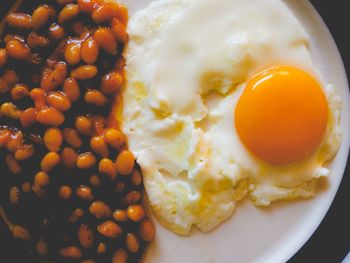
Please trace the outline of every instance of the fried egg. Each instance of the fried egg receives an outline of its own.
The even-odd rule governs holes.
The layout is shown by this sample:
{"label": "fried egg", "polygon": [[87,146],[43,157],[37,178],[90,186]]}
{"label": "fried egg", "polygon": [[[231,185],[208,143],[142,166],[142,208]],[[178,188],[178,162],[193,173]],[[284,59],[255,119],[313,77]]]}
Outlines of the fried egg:
{"label": "fried egg", "polygon": [[126,54],[128,82],[123,95],[124,107],[121,120],[123,132],[127,135],[129,145],[142,169],[145,187],[152,210],[161,223],[175,233],[188,235],[193,225],[205,232],[209,231],[231,216],[238,201],[248,195],[256,206],[267,206],[275,200],[312,197],[315,193],[318,179],[329,174],[325,164],[334,157],[340,144],[339,122],[340,102],[331,85],[323,83],[312,60],[307,32],[281,0],[164,0],[155,2],[132,17],[128,28],[130,39]]}

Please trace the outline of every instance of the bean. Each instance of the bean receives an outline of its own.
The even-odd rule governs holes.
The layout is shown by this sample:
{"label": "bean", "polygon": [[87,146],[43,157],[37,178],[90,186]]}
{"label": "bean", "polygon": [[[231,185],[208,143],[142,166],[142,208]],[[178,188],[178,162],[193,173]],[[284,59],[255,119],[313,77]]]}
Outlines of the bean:
{"label": "bean", "polygon": [[28,241],[31,240],[31,235],[29,231],[25,228],[21,226],[17,225],[14,225],[12,229],[12,234],[14,238],[19,239],[24,241]]}
{"label": "bean", "polygon": [[45,90],[46,91],[51,91],[56,89],[59,85],[63,84],[64,80],[66,79],[67,73],[67,66],[65,62],[58,62],[55,66],[54,70],[47,69],[44,73],[41,82],[41,88]]}
{"label": "bean", "polygon": [[2,80],[4,80],[6,84],[10,87],[11,87],[15,84],[18,83],[19,79],[18,75],[12,70],[7,70],[2,77]]}
{"label": "bean", "polygon": [[46,192],[47,191],[42,188],[36,185],[33,185],[32,188],[32,190],[37,197],[42,198],[45,196]]}
{"label": "bean", "polygon": [[75,0],[57,0],[56,2],[61,5],[65,5],[70,4],[75,2]]}
{"label": "bean", "polygon": [[90,168],[96,164],[96,157],[91,153],[89,152],[85,152],[87,153],[80,154],[77,159],[76,164],[78,168],[83,169],[88,169]]}
{"label": "bean", "polygon": [[128,250],[133,253],[137,253],[140,248],[140,242],[136,235],[132,233],[128,233],[126,237],[126,245]]}
{"label": "bean", "polygon": [[2,147],[6,146],[8,142],[11,138],[11,133],[8,129],[4,129],[0,128],[0,147]]}
{"label": "bean", "polygon": [[85,94],[84,98],[87,103],[92,104],[99,107],[105,106],[108,101],[107,97],[104,94],[97,90],[88,90]]}
{"label": "bean", "polygon": [[46,98],[47,102],[47,104],[53,107],[62,112],[64,112],[70,109],[71,105],[71,103],[65,93],[61,92],[52,92],[48,94]]}
{"label": "bean", "polygon": [[116,72],[112,72],[103,76],[101,84],[101,89],[103,93],[107,94],[111,94],[117,92],[121,87],[124,81],[122,75]]}
{"label": "bean", "polygon": [[31,157],[34,153],[34,149],[33,145],[27,144],[22,144],[24,145],[19,146],[16,151],[15,154],[15,158],[20,161],[25,160]]}
{"label": "bean", "polygon": [[79,7],[79,10],[83,13],[93,13],[94,10],[98,7],[98,3],[97,0],[77,0],[77,3]]}
{"label": "bean", "polygon": [[45,242],[41,239],[37,242],[36,246],[36,250],[38,254],[42,256],[46,256],[48,254],[48,250],[47,243]]}
{"label": "bean", "polygon": [[101,182],[100,178],[96,175],[92,175],[89,180],[90,185],[94,186],[95,187],[99,187],[101,186]]}
{"label": "bean", "polygon": [[22,99],[27,96],[29,95],[29,91],[28,87],[24,84],[18,84],[14,86],[11,91],[11,95],[14,100],[18,100]]}
{"label": "bean", "polygon": [[96,217],[97,219],[106,218],[110,217],[112,214],[112,212],[108,205],[101,201],[96,201],[92,203],[89,208],[90,213]]}
{"label": "bean", "polygon": [[119,5],[119,11],[118,18],[126,27],[127,25],[129,16],[128,13],[128,8],[122,4]]}
{"label": "bean", "polygon": [[115,149],[118,149],[125,145],[126,139],[125,141],[125,136],[118,130],[113,128],[108,128],[104,134],[104,137],[107,144]]}
{"label": "bean", "polygon": [[75,119],[75,126],[78,132],[83,135],[89,135],[92,133],[93,129],[93,124],[89,117],[84,116],[80,116]]}
{"label": "bean", "polygon": [[10,203],[15,205],[19,204],[20,198],[20,189],[19,191],[18,187],[11,187],[10,191],[9,196]]}
{"label": "bean", "polygon": [[90,187],[83,185],[81,185],[76,191],[76,195],[80,198],[84,200],[91,201],[94,197],[92,193],[92,191]]}
{"label": "bean", "polygon": [[44,90],[37,88],[35,88],[30,91],[30,96],[34,102],[35,106],[35,109],[38,110],[45,106],[46,104],[46,95]]}
{"label": "bean", "polygon": [[111,21],[114,17],[118,16],[119,12],[119,8],[117,4],[113,3],[105,3],[103,4],[97,8],[96,8],[92,14],[92,18],[96,24],[100,24]]}
{"label": "bean", "polygon": [[116,55],[118,50],[118,46],[116,38],[112,32],[107,28],[105,28],[101,27],[95,31],[93,36],[97,43],[99,47],[103,49],[108,53],[112,55]]}
{"label": "bean", "polygon": [[74,246],[69,246],[71,247],[64,248],[60,250],[60,255],[63,257],[73,259],[78,259],[82,257],[82,252],[78,247]]}
{"label": "bean", "polygon": [[94,136],[90,141],[90,145],[93,151],[103,157],[105,157],[109,156],[109,150],[107,145],[104,140],[103,136]]}
{"label": "bean", "polygon": [[7,60],[7,53],[6,49],[2,48],[0,50],[0,67],[2,67],[6,64]]}
{"label": "bean", "polygon": [[153,223],[148,219],[146,218],[141,222],[139,232],[139,236],[140,236],[142,240],[149,242],[154,239],[155,233],[155,227]]}
{"label": "bean", "polygon": [[94,240],[94,235],[92,230],[87,225],[83,224],[82,224],[79,229],[78,232],[78,236],[81,246],[85,248],[89,248],[93,246]]}
{"label": "bean", "polygon": [[97,248],[97,253],[99,254],[103,254],[105,253],[107,249],[106,244],[101,242],[101,244],[100,242]]}
{"label": "bean", "polygon": [[97,229],[99,233],[108,238],[117,238],[122,235],[122,230],[120,226],[114,222],[112,221],[106,221],[98,225]]}
{"label": "bean", "polygon": [[113,254],[112,263],[126,263],[128,259],[128,255],[126,251],[123,249],[121,248],[119,249]]}
{"label": "bean", "polygon": [[29,127],[36,122],[36,109],[34,108],[27,108],[27,109],[23,111],[20,117],[20,120],[21,124],[24,128],[28,128]]}
{"label": "bean", "polygon": [[6,146],[7,150],[13,153],[23,144],[23,135],[21,131],[15,131],[17,132],[12,133],[10,137],[9,141],[8,141]]}
{"label": "bean", "polygon": [[29,194],[31,191],[31,184],[28,182],[26,182],[22,184],[22,192],[26,194]]}
{"label": "bean", "polygon": [[73,65],[77,64],[80,62],[81,58],[81,45],[78,41],[78,43],[73,43],[75,42],[71,43],[65,48],[64,57],[68,64]]}
{"label": "bean", "polygon": [[124,191],[125,187],[125,184],[122,182],[118,182],[115,187],[115,191],[118,193],[120,193],[120,192]]}
{"label": "bean", "polygon": [[41,162],[41,169],[46,172],[48,172],[60,163],[61,159],[59,155],[55,152],[48,152],[44,157]]}
{"label": "bean", "polygon": [[48,6],[41,5],[33,11],[32,18],[32,26],[34,30],[37,30],[44,26],[48,21],[50,17],[50,11],[48,7]]}
{"label": "bean", "polygon": [[49,28],[49,35],[52,39],[56,40],[60,40],[64,38],[65,34],[64,28],[63,27],[59,25],[54,23],[55,24],[52,24]]}
{"label": "bean", "polygon": [[83,212],[85,211],[80,208],[76,209],[75,209],[70,216],[69,221],[69,222],[74,223],[78,221],[79,219],[83,217],[85,213]]}
{"label": "bean", "polygon": [[78,157],[78,153],[72,148],[68,147],[66,147],[62,150],[61,155],[61,157],[63,165],[68,168],[72,168],[76,165],[76,161]]}
{"label": "bean", "polygon": [[118,18],[114,18],[112,21],[111,25],[111,29],[115,36],[118,41],[124,43],[126,42],[128,37],[126,29],[126,27]]}
{"label": "bean", "polygon": [[60,198],[64,199],[65,200],[69,200],[71,198],[72,194],[72,190],[70,186],[62,186],[61,188],[60,186],[59,193]]}
{"label": "bean", "polygon": [[129,220],[127,216],[127,212],[125,210],[117,209],[113,214],[113,218],[118,222],[127,222]]}
{"label": "bean", "polygon": [[121,152],[120,152],[116,160],[116,166],[118,174],[124,175],[128,175],[129,174],[133,171],[134,165],[135,160],[133,154],[129,150],[125,150]]}
{"label": "bean", "polygon": [[126,196],[126,202],[128,205],[138,203],[136,202],[140,201],[141,197],[141,193],[137,191],[130,191]]}
{"label": "bean", "polygon": [[71,75],[72,78],[79,80],[86,80],[95,77],[98,71],[96,66],[90,65],[84,65],[72,70]]}
{"label": "bean", "polygon": [[31,29],[32,27],[32,18],[30,15],[22,13],[10,13],[6,18],[7,23],[11,26],[20,29]]}
{"label": "bean", "polygon": [[94,38],[93,37],[89,37],[82,43],[81,52],[81,56],[85,63],[90,64],[91,64],[95,63],[98,57],[99,53],[99,48]]}
{"label": "bean", "polygon": [[7,53],[8,56],[13,58],[17,60],[24,60],[28,59],[30,55],[30,51],[29,47],[19,41],[15,39],[14,40],[10,40],[6,45],[6,49]]}
{"label": "bean", "polygon": [[60,150],[62,143],[63,139],[63,135],[60,129],[56,128],[50,128],[45,131],[45,132],[43,140],[46,147],[49,151],[53,152],[57,152]]}
{"label": "bean", "polygon": [[91,116],[91,120],[92,120],[96,136],[97,135],[103,135],[106,129],[107,125],[107,119],[101,116],[96,115],[92,115],[94,116]]}
{"label": "bean", "polygon": [[73,147],[77,149],[81,147],[82,143],[82,139],[79,136],[78,132],[76,130],[69,128],[65,128],[63,131],[63,136],[66,142]]}
{"label": "bean", "polygon": [[44,36],[39,34],[35,32],[31,32],[28,36],[27,38],[27,42],[28,46],[32,49],[36,49],[38,47],[45,47],[49,46],[50,42],[50,40]]}
{"label": "bean", "polygon": [[12,103],[8,102],[4,103],[3,103],[0,108],[1,114],[7,117],[14,119],[19,119],[21,115],[21,111],[17,108],[17,106]]}
{"label": "bean", "polygon": [[58,16],[58,20],[59,24],[62,24],[68,21],[69,20],[73,19],[75,17],[79,14],[79,10],[78,5],[72,4],[68,4],[61,10]]}
{"label": "bean", "polygon": [[37,173],[36,174],[34,177],[34,185],[40,188],[42,188],[48,185],[50,181],[50,177],[49,176],[46,172],[42,171]]}
{"label": "bean", "polygon": [[127,210],[127,214],[130,219],[135,222],[138,222],[142,220],[145,216],[145,212],[142,206],[138,204],[129,205],[129,206]]}
{"label": "bean", "polygon": [[63,114],[59,111],[52,107],[42,107],[37,113],[36,118],[38,122],[44,125],[57,127],[59,126],[64,122],[65,118]]}
{"label": "bean", "polygon": [[142,177],[139,171],[135,169],[132,173],[131,176],[131,182],[134,184],[132,185],[139,186],[140,186],[142,182]]}
{"label": "bean", "polygon": [[80,89],[78,84],[76,80],[72,78],[68,78],[64,81],[63,86],[63,91],[66,95],[69,100],[73,102],[77,101],[79,99],[80,95]]}
{"label": "bean", "polygon": [[[79,21],[73,24],[73,29],[74,33],[80,36],[80,39],[84,39],[88,36],[90,35],[90,31],[88,27],[81,22]],[[81,43],[81,41],[78,42]]]}
{"label": "bean", "polygon": [[114,163],[110,159],[106,158],[104,158],[100,160],[99,165],[99,173],[103,174],[107,174],[113,181],[116,178],[117,174]]}

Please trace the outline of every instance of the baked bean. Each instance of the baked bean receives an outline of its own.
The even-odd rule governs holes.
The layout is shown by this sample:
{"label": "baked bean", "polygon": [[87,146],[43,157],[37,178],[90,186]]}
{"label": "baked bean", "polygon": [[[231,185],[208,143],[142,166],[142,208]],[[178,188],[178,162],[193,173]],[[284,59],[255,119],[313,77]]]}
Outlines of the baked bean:
{"label": "baked bean", "polygon": [[66,79],[67,73],[67,66],[65,62],[58,62],[55,66],[54,70],[48,69],[45,70],[41,81],[41,88],[45,90],[46,91],[51,91],[56,89],[59,85],[63,84],[64,80]]}
{"label": "baked bean", "polygon": [[59,25],[54,23],[55,24],[52,24],[49,28],[49,35],[52,39],[56,40],[60,40],[64,38],[65,34],[64,28],[63,27]]}
{"label": "baked bean", "polygon": [[83,224],[82,224],[79,229],[78,232],[78,236],[81,246],[85,248],[89,248],[93,246],[94,240],[94,235],[92,231],[87,225]]}
{"label": "baked bean", "polygon": [[7,142],[6,147],[8,151],[14,153],[18,148],[19,147],[23,144],[23,135],[21,131],[17,131],[13,133],[12,133],[10,137]]}
{"label": "baked bean", "polygon": [[126,245],[128,250],[133,253],[137,253],[140,248],[140,242],[136,235],[132,233],[128,233],[126,237]]}
{"label": "baked bean", "polygon": [[21,111],[17,108],[17,106],[12,103],[8,102],[6,102],[2,104],[0,108],[1,114],[7,117],[14,119],[19,119],[21,115]]}
{"label": "baked bean", "polygon": [[94,38],[93,37],[89,37],[82,43],[81,50],[81,56],[85,63],[90,64],[91,64],[95,63],[98,57],[99,53],[99,48]]}
{"label": "baked bean", "polygon": [[69,221],[69,222],[74,223],[78,221],[78,220],[84,216],[84,214],[85,214],[83,209],[79,208],[78,208],[74,210],[70,216]]}
{"label": "baked bean", "polygon": [[63,86],[63,91],[66,95],[68,99],[72,102],[74,102],[78,100],[80,96],[80,89],[78,84],[76,80],[72,78],[68,78],[64,81]]}
{"label": "baked bean", "polygon": [[15,205],[19,204],[20,198],[20,189],[19,191],[18,187],[11,187],[10,190],[9,197],[10,203]]}
{"label": "baked bean", "polygon": [[112,128],[110,128],[105,131],[104,136],[105,140],[107,144],[115,149],[118,149],[124,145],[125,145],[126,139],[125,141],[125,137],[119,130]]}
{"label": "baked bean", "polygon": [[111,21],[113,18],[118,16],[119,12],[119,8],[117,4],[113,3],[103,3],[102,5],[95,9],[93,13],[92,14],[92,18],[96,24],[100,24]]}
{"label": "baked bean", "polygon": [[68,4],[61,10],[58,16],[58,21],[61,25],[69,20],[73,19],[75,17],[79,14],[79,10],[78,5],[72,4]]}
{"label": "baked bean", "polygon": [[92,203],[89,208],[90,213],[96,217],[97,219],[106,218],[110,217],[112,214],[112,212],[108,205],[101,201],[96,201]]}
{"label": "baked bean", "polygon": [[29,58],[30,56],[30,50],[28,46],[15,39],[12,40],[11,40],[6,44],[6,48],[7,54],[8,56],[13,58],[17,60],[25,60]]}
{"label": "baked bean", "polygon": [[88,152],[82,154],[80,154],[77,159],[76,164],[78,168],[83,169],[88,169],[92,167],[96,164],[96,158],[92,153]]}
{"label": "baked bean", "polygon": [[80,12],[85,13],[91,13],[98,7],[98,3],[97,0],[77,0],[77,3],[79,7]]}
{"label": "baked bean", "polygon": [[49,176],[46,172],[42,171],[37,173],[36,174],[34,177],[34,185],[40,188],[42,188],[48,185],[50,181],[50,177]]}
{"label": "baked bean", "polygon": [[89,117],[84,116],[80,116],[75,119],[75,126],[78,132],[83,135],[89,135],[92,133],[93,129],[93,124]]}
{"label": "baked bean", "polygon": [[74,129],[69,128],[65,128],[63,131],[63,136],[65,141],[74,148],[78,149],[79,148],[80,148],[82,144],[82,140],[79,135],[77,131]]}
{"label": "baked bean", "polygon": [[153,223],[148,219],[147,218],[143,220],[140,225],[139,234],[142,240],[149,242],[154,238],[155,234],[155,227]]}
{"label": "baked bean", "polygon": [[119,249],[113,254],[112,263],[126,263],[128,259],[128,255],[126,251],[123,249],[121,248]]}
{"label": "baked bean", "polygon": [[15,158],[11,155],[6,155],[6,158],[5,159],[8,167],[13,174],[19,174],[21,171],[21,166],[20,168],[19,164]]}
{"label": "baked bean", "polygon": [[35,109],[39,110],[40,109],[46,105],[46,95],[44,90],[37,88],[35,88],[30,91],[30,96],[34,102],[35,105]]}
{"label": "baked bean", "polygon": [[131,182],[136,186],[140,186],[142,182],[142,177],[139,171],[135,169],[132,173],[131,176]]}
{"label": "baked bean", "polygon": [[96,175],[92,175],[91,177],[90,175],[89,181],[90,185],[94,187],[99,187],[101,186],[101,182],[100,178]]}
{"label": "baked bean", "polygon": [[59,193],[60,198],[64,199],[65,200],[69,200],[71,198],[72,194],[72,190],[70,186],[62,186],[61,188],[60,186]]}
{"label": "baked bean", "polygon": [[86,80],[95,77],[98,71],[97,67],[92,65],[84,65],[72,70],[71,75],[72,78],[79,80]]}
{"label": "baked bean", "polygon": [[11,91],[11,95],[14,100],[18,100],[22,99],[27,96],[29,95],[29,91],[28,87],[24,84],[18,84],[14,86]]}
{"label": "baked bean", "polygon": [[10,13],[6,18],[7,23],[11,26],[20,29],[31,29],[32,27],[32,18],[30,15],[22,13]]}
{"label": "baked bean", "polygon": [[96,136],[97,135],[103,135],[107,127],[107,119],[105,117],[97,115],[93,115],[92,117],[91,115],[91,120],[93,123],[94,128]]}
{"label": "baked bean", "polygon": [[65,5],[70,4],[75,2],[75,0],[57,0],[56,2],[61,5]]}
{"label": "baked bean", "polygon": [[100,107],[105,106],[108,101],[107,97],[104,94],[97,90],[88,90],[85,94],[84,98],[86,102],[90,104],[95,104],[93,105],[98,106]]}
{"label": "baked bean", "polygon": [[48,172],[60,163],[60,156],[55,152],[48,152],[43,158],[41,162],[41,169],[46,172]]}
{"label": "baked bean", "polygon": [[136,203],[139,201],[140,201],[141,197],[141,193],[137,191],[133,191],[129,192],[126,196],[126,202],[128,205]]}
{"label": "baked bean", "polygon": [[14,155],[16,159],[21,161],[30,158],[34,153],[34,149],[33,145],[29,144],[22,144],[22,145],[18,147]]}
{"label": "baked bean", "polygon": [[101,242],[101,244],[100,242],[97,248],[97,253],[99,254],[103,254],[105,253],[107,249],[106,244]]}
{"label": "baked bean", "polygon": [[45,132],[43,140],[46,147],[49,151],[53,152],[57,152],[60,150],[62,143],[63,139],[63,135],[60,129],[56,128],[50,128],[45,131]]}
{"label": "baked bean", "polygon": [[116,238],[120,237],[122,233],[122,229],[119,225],[112,221],[106,221],[98,225],[97,229],[99,233],[108,238]]}
{"label": "baked bean", "polygon": [[44,36],[37,33],[33,31],[33,32],[30,33],[27,38],[27,44],[31,49],[35,49],[38,47],[44,47],[49,46],[50,42],[50,40]]}
{"label": "baked bean", "polygon": [[112,72],[103,76],[101,84],[101,89],[103,93],[107,94],[111,94],[117,92],[121,87],[124,81],[122,75],[116,72]]}
{"label": "baked bean", "polygon": [[128,12],[128,11],[127,7],[122,4],[119,4],[119,8],[118,19],[126,26],[128,22],[129,17]]}
{"label": "baked bean", "polygon": [[126,27],[118,18],[114,18],[112,21],[111,25],[111,29],[118,41],[124,43],[126,42],[128,37],[126,29]]}
{"label": "baked bean", "polygon": [[22,192],[26,194],[29,194],[31,191],[31,184],[28,182],[26,182],[22,184]]}
{"label": "baked bean", "polygon": [[6,49],[2,48],[0,50],[0,67],[2,67],[6,64],[7,60],[7,53]]}
{"label": "baked bean", "polygon": [[99,173],[103,174],[107,174],[113,181],[116,178],[117,174],[114,163],[110,159],[106,158],[104,158],[100,160],[99,165]]}
{"label": "baked bean", "polygon": [[12,229],[12,234],[14,238],[19,239],[24,241],[28,241],[31,240],[31,235],[29,231],[25,228],[21,226],[17,225],[14,225]]}
{"label": "baked bean", "polygon": [[29,127],[36,122],[36,109],[34,108],[27,108],[27,109],[23,111],[20,117],[20,120],[21,124],[24,128],[28,128]]}
{"label": "baked bean", "polygon": [[71,247],[64,248],[60,250],[60,255],[63,257],[73,259],[78,259],[82,257],[82,252],[78,247],[74,246],[69,246]]}
{"label": "baked bean", "polygon": [[119,153],[115,163],[117,170],[118,174],[123,175],[127,175],[131,173],[133,171],[134,165],[135,160],[133,155],[131,151],[127,150],[125,150]]}
{"label": "baked bean", "polygon": [[46,190],[36,185],[33,185],[32,188],[33,193],[37,196],[37,197],[42,198],[45,196],[46,192]]}
{"label": "baked bean", "polygon": [[46,256],[48,254],[48,250],[47,243],[45,242],[41,239],[37,242],[36,246],[36,250],[38,254],[42,256]]}
{"label": "baked bean", "polygon": [[129,220],[127,216],[127,212],[125,210],[117,209],[113,214],[113,218],[118,222],[127,222]]}
{"label": "baked bean", "polygon": [[68,168],[72,168],[76,165],[76,161],[78,157],[78,153],[72,148],[68,147],[66,147],[62,150],[61,155],[61,157],[63,165]]}
{"label": "baked bean", "polygon": [[122,182],[118,182],[115,187],[115,191],[118,193],[123,192],[125,188],[125,184]]}
{"label": "baked bean", "polygon": [[80,198],[84,200],[91,201],[94,197],[92,193],[92,191],[90,187],[83,185],[81,185],[81,187],[80,185],[76,191],[76,195]]}
{"label": "baked bean", "polygon": [[65,118],[63,114],[59,111],[52,107],[42,107],[37,113],[36,118],[38,122],[44,125],[57,127],[61,125],[64,122]]}
{"label": "baked bean", "polygon": [[65,49],[64,56],[68,64],[73,65],[77,64],[80,62],[81,58],[81,45],[78,41],[78,43],[72,42],[74,43],[70,43]]}
{"label": "baked bean", "polygon": [[109,150],[107,144],[106,144],[104,139],[103,136],[94,136],[90,141],[90,145],[93,151],[103,157],[105,157],[109,156]]}
{"label": "baked bean", "polygon": [[142,220],[145,216],[145,212],[142,206],[138,204],[129,205],[129,206],[127,210],[127,214],[130,219],[135,222],[138,222]]}
{"label": "baked bean", "polygon": [[118,46],[116,38],[112,32],[107,28],[105,28],[101,27],[95,31],[93,36],[97,43],[99,47],[103,49],[108,53],[112,55],[116,55],[118,50]]}
{"label": "baked bean", "polygon": [[5,81],[6,84],[10,87],[11,87],[15,84],[18,83],[19,79],[18,75],[12,70],[6,70],[1,79]]}
{"label": "baked bean", "polygon": [[0,147],[2,147],[6,146],[11,137],[11,133],[8,129],[4,129],[0,128]]}
{"label": "baked bean", "polygon": [[71,103],[65,93],[61,92],[52,92],[48,94],[46,98],[47,102],[48,105],[53,107],[62,112],[64,112],[70,109],[71,105]]}
{"label": "baked bean", "polygon": [[33,11],[32,18],[32,26],[34,30],[37,30],[44,26],[48,21],[50,17],[50,12],[48,6],[42,5],[41,5]]}

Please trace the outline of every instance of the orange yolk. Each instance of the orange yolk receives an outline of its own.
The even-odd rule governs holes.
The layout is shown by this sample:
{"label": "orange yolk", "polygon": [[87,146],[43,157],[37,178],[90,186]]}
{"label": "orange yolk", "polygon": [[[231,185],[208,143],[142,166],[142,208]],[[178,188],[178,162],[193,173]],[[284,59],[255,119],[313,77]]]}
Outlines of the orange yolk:
{"label": "orange yolk", "polygon": [[307,72],[297,68],[286,66],[279,66],[270,68],[259,73],[250,79],[237,104],[235,111],[235,125],[240,138],[245,146],[254,154],[265,161],[278,164],[284,164],[301,160],[313,153],[321,143],[326,131],[328,118],[328,105],[327,100],[319,82],[311,75]]}

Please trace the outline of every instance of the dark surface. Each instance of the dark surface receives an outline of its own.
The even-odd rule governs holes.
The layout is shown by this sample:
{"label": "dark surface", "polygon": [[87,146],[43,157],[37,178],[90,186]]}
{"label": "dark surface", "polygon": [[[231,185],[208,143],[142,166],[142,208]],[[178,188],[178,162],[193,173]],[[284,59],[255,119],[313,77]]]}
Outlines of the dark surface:
{"label": "dark surface", "polygon": [[[315,233],[305,245],[290,261],[291,263],[298,262],[333,262],[337,263],[341,261],[350,249],[350,217],[349,208],[350,194],[349,189],[350,183],[350,179],[349,175],[350,167],[348,166],[341,186],[334,202],[327,215],[318,229]],[[330,0],[310,0],[318,10],[328,26],[334,37],[341,52],[349,77],[350,69],[350,41],[348,27],[350,24],[350,16],[348,6],[348,1],[340,0],[328,1]],[[13,244],[1,221],[0,226],[0,262],[16,263],[19,262],[29,262],[24,255],[13,247]],[[13,1],[7,0],[1,1],[0,17],[3,17],[3,14],[7,9],[6,5]]]}

